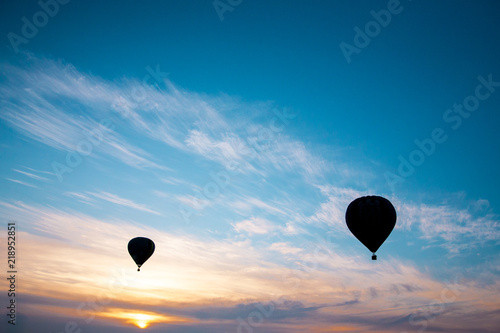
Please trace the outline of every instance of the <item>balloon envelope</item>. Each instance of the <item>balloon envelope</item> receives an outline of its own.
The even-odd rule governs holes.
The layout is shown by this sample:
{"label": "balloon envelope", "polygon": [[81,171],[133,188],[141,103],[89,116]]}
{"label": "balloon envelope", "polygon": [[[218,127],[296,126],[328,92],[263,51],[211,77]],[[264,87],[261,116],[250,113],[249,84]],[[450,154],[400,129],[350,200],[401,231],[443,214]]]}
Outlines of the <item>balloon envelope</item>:
{"label": "balloon envelope", "polygon": [[373,254],[372,259],[376,259],[375,253],[391,233],[396,223],[396,213],[395,209],[389,200],[379,196],[364,196],[356,199],[350,203],[346,211],[346,222],[349,229],[357,239],[369,249]]}
{"label": "balloon envelope", "polygon": [[139,271],[141,266],[150,258],[153,253],[155,249],[155,245],[153,241],[147,238],[141,237],[136,237],[129,241],[128,246],[128,250],[130,255],[137,265]]}

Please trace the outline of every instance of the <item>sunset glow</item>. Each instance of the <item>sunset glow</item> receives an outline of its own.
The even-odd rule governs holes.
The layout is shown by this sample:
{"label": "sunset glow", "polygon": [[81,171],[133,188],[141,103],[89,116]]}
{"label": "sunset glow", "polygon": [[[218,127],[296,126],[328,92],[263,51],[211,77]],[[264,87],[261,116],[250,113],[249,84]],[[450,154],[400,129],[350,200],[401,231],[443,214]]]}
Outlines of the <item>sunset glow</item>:
{"label": "sunset glow", "polygon": [[146,328],[149,326],[150,322],[154,321],[155,317],[150,315],[144,314],[139,314],[129,313],[131,314],[125,314],[125,316],[132,319],[129,321],[133,323],[140,328]]}
{"label": "sunset glow", "polygon": [[194,321],[187,318],[185,318],[149,312],[142,312],[128,311],[124,309],[110,308],[112,309],[107,309],[98,314],[101,317],[109,318],[113,320],[117,320],[130,325],[134,325],[142,329],[148,328],[150,326],[155,324],[166,323],[184,323]]}

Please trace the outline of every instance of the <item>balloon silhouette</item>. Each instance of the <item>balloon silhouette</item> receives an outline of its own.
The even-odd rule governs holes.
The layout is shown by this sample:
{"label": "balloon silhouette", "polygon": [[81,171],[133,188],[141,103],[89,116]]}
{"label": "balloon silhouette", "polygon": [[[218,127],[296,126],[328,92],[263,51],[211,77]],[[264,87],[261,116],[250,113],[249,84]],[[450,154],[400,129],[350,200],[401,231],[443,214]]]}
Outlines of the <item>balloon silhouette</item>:
{"label": "balloon silhouette", "polygon": [[138,266],[138,271],[140,271],[140,267],[150,258],[153,253],[155,249],[155,245],[153,241],[147,238],[141,237],[136,237],[129,241],[128,246],[128,251],[132,258]]}
{"label": "balloon silhouette", "polygon": [[395,209],[389,200],[379,196],[365,196],[356,199],[350,203],[347,208],[345,217],[347,226],[354,236],[373,253],[372,260],[378,259],[375,253],[391,233],[396,223],[396,213]]}

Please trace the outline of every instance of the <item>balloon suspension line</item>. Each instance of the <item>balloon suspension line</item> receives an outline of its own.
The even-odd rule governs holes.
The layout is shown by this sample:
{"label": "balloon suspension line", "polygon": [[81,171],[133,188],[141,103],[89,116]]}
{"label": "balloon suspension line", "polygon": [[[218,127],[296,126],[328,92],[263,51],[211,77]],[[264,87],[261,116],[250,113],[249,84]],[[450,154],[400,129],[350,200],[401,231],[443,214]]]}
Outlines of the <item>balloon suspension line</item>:
{"label": "balloon suspension line", "polygon": [[372,258],[372,260],[377,260],[377,255],[376,257],[375,253],[373,253]]}

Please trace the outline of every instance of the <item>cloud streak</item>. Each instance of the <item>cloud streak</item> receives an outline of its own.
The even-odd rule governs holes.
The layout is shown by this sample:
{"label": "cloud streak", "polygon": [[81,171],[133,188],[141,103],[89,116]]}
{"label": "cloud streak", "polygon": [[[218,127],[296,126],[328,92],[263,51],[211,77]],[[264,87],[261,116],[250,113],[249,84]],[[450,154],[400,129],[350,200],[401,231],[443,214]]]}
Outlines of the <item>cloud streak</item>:
{"label": "cloud streak", "polygon": [[34,179],[36,180],[43,181],[50,181],[46,178],[41,176],[35,175],[35,174],[20,170],[16,169],[13,169],[13,171],[24,175]]}
{"label": "cloud streak", "polygon": [[16,183],[26,186],[34,188],[39,188],[35,185],[34,185],[15,179],[9,178],[5,178],[6,180]]}
{"label": "cloud streak", "polygon": [[106,192],[87,192],[85,193],[98,199],[104,200],[111,203],[125,207],[134,209],[157,215],[161,215],[161,213],[157,212],[146,207],[145,205],[136,203],[131,200],[123,198],[117,195]]}
{"label": "cloud streak", "polygon": [[[283,134],[284,123],[278,124],[279,120],[288,123],[293,117],[284,111],[277,111],[270,105],[264,103],[246,104],[226,96],[212,97],[182,90],[166,80],[163,89],[131,79],[111,82],[80,72],[76,68],[50,60],[31,57],[29,70],[4,63],[5,68],[0,83],[0,95],[3,101],[2,107],[5,111],[0,115],[9,125],[32,139],[58,150],[77,151],[79,143],[92,133],[101,130],[99,123],[102,119],[111,119],[113,129],[103,133],[103,144],[98,147],[101,155],[113,157],[135,168],[149,167],[160,169],[168,166],[158,162],[142,148],[127,141],[119,132],[134,131],[140,142],[146,138],[183,152],[199,155],[226,167],[231,163],[238,163],[241,171],[259,174],[266,172],[298,171],[308,176],[322,175],[328,168],[321,158],[310,153],[301,142],[291,139]],[[268,127],[243,122],[231,116],[230,110],[248,110],[250,119],[254,113],[268,114],[270,122]],[[79,117],[77,113],[86,114]]]}

